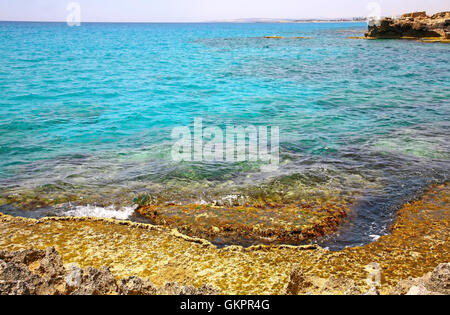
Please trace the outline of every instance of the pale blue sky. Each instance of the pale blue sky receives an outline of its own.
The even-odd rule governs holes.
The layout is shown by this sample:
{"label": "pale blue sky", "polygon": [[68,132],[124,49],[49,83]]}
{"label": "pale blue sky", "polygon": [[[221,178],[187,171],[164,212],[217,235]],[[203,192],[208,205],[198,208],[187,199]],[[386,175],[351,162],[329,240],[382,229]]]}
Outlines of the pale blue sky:
{"label": "pale blue sky", "polygon": [[[367,16],[368,12],[367,5],[371,2],[379,2],[381,9],[381,14],[387,16],[396,15],[410,11],[423,10],[433,13],[450,9],[450,0],[444,0],[78,0],[81,5],[83,22],[102,21],[110,22],[114,21],[129,22],[184,22],[247,18],[328,18],[362,16]],[[68,13],[65,8],[72,1],[60,0],[0,0],[0,20],[39,21],[65,21]]]}

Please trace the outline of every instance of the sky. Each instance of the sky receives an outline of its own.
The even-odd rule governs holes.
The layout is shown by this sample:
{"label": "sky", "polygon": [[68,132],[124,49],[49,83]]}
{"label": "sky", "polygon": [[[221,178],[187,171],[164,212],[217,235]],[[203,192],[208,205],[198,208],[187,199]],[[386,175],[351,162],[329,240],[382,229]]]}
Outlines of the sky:
{"label": "sky", "polygon": [[425,11],[432,13],[443,11],[450,11],[450,0],[444,0],[306,0],[80,0],[76,1],[60,0],[0,0],[0,20],[7,21],[65,21],[70,13],[67,9],[68,4],[72,2],[79,2],[81,11],[81,22],[198,22],[247,18],[265,18],[288,19],[315,18],[330,18],[367,16],[376,9],[369,9],[369,3],[374,2],[379,4],[381,16],[390,16],[415,11]]}

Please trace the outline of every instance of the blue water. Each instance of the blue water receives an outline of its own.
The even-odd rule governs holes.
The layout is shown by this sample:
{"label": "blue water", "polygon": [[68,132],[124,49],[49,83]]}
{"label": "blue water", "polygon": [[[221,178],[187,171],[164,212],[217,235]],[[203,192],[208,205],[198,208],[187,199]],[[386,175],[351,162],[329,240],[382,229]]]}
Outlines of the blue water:
{"label": "blue water", "polygon": [[[364,243],[385,232],[397,209],[402,203],[415,197],[431,184],[447,181],[450,162],[449,138],[450,96],[450,45],[408,41],[369,41],[347,38],[362,35],[367,26],[363,23],[285,24],[84,24],[80,27],[70,27],[61,23],[0,23],[0,194],[4,212],[19,210],[28,201],[27,210],[50,211],[68,204],[131,205],[133,198],[144,192],[168,196],[167,200],[186,201],[245,191],[246,187],[256,188],[287,177],[288,183],[278,193],[284,196],[348,198],[355,204],[356,217],[330,242],[338,247]],[[171,160],[172,128],[192,124],[196,117],[202,117],[205,125],[280,126],[281,166],[277,172],[263,173],[253,163],[177,163]],[[28,202],[37,199],[51,200],[52,205]],[[292,38],[268,39],[263,36],[283,36]]]}

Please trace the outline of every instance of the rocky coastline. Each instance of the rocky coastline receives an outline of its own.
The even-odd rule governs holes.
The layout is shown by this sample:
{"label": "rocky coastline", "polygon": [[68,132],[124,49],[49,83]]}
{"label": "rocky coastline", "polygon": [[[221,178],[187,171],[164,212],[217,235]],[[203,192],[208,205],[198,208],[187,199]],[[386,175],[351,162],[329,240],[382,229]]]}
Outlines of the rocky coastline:
{"label": "rocky coastline", "polygon": [[[31,249],[13,252],[0,251],[0,295],[219,295],[222,291],[209,285],[202,285],[199,289],[191,285],[183,286],[175,282],[166,282],[163,286],[158,288],[148,280],[133,276],[118,281],[111,271],[109,267],[96,268],[90,267],[83,269],[78,264],[71,264],[64,266],[62,257],[53,246],[44,250]],[[374,281],[367,292],[363,292],[353,279],[340,279],[333,276],[328,279],[322,279],[305,274],[300,265],[296,265],[290,273],[289,280],[285,287],[284,295],[313,294],[329,295],[333,294],[346,295],[380,295],[379,289]],[[420,278],[411,278],[400,281],[396,287],[389,293],[393,295],[448,295],[450,291],[450,262],[438,266],[431,272]]]}
{"label": "rocky coastline", "polygon": [[450,42],[450,11],[442,12],[429,16],[424,12],[417,12],[405,14],[396,19],[386,17],[378,21],[370,21],[368,31],[365,35],[365,39],[417,39],[425,41],[438,42]]}
{"label": "rocky coastline", "polygon": [[166,227],[120,221],[88,218],[47,218],[36,220],[0,215],[0,294],[227,294],[412,294],[449,294],[449,289],[450,183],[431,188],[421,199],[406,205],[399,210],[397,220],[391,229],[391,233],[368,245],[335,252],[315,246],[263,245],[249,247],[233,246],[218,248],[206,240],[187,236],[177,231]]}
{"label": "rocky coastline", "polygon": [[32,249],[13,252],[0,251],[0,295],[207,295],[220,294],[220,290],[207,285],[197,288],[193,286],[181,286],[175,282],[167,282],[161,287],[157,288],[148,280],[133,276],[117,281],[108,267],[98,269],[91,267],[83,269],[78,264],[70,264],[65,268],[61,255],[53,247],[49,247],[45,251]]}

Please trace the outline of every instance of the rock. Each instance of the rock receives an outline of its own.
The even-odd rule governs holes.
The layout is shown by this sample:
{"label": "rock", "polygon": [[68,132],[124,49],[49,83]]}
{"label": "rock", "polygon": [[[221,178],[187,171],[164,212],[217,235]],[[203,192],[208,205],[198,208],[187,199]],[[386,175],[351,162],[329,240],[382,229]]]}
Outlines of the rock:
{"label": "rock", "polygon": [[413,279],[414,278],[410,278],[402,280],[396,285],[396,287],[389,293],[392,295],[406,295],[409,291],[411,287],[419,285],[419,280]]}
{"label": "rock", "polygon": [[431,274],[430,279],[429,277],[427,288],[434,292],[436,292],[441,293],[446,295],[450,294],[450,263],[444,263],[446,264],[441,264],[437,266],[433,272]]}
{"label": "rock", "polygon": [[36,271],[45,278],[53,278],[65,276],[66,272],[63,262],[62,258],[59,254],[54,247],[49,247],[45,252],[45,256],[41,259],[39,267]]}
{"label": "rock", "polygon": [[379,21],[379,23],[370,23],[366,37],[371,38],[387,39],[404,38],[437,38],[448,39],[450,28],[450,12],[444,12],[438,13],[430,17],[426,15],[426,12],[416,12],[402,15],[399,19],[384,18]]}
{"label": "rock", "polygon": [[69,269],[69,270],[65,278],[66,286],[66,293],[69,294],[77,290],[81,287],[81,280],[83,272],[83,271],[79,266],[75,264],[68,265]]}
{"label": "rock", "polygon": [[406,295],[432,295],[432,292],[428,291],[427,288],[422,285],[418,285],[420,286],[412,286],[409,291],[408,291]]}
{"label": "rock", "polygon": [[310,277],[306,276],[300,266],[295,265],[290,275],[289,281],[285,289],[285,295],[297,295],[301,293],[305,294],[312,290],[310,289],[317,288]]}
{"label": "rock", "polygon": [[220,290],[208,285],[203,285],[199,288],[195,288],[194,286],[181,286],[176,282],[166,282],[164,286],[158,290],[157,289],[157,294],[162,295],[217,295],[221,293]]}
{"label": "rock", "polygon": [[348,287],[346,291],[345,290],[344,295],[348,296],[357,295],[362,295],[362,292],[360,288],[355,284],[356,285],[352,286]]}
{"label": "rock", "polygon": [[8,262],[19,263],[27,265],[29,265],[36,262],[41,260],[45,255],[45,251],[40,250],[28,249],[30,250],[25,250],[13,252],[0,251],[0,259]]}
{"label": "rock", "polygon": [[332,276],[327,280],[325,282],[320,290],[320,294],[325,295],[362,295],[361,291],[353,280],[349,279],[343,279]]}
{"label": "rock", "polygon": [[450,11],[445,11],[447,12],[443,12],[437,13],[430,17],[433,19],[450,19]]}
{"label": "rock", "polygon": [[207,284],[203,284],[200,288],[196,289],[196,294],[199,295],[219,295],[222,293],[221,290],[216,288],[212,286]]}
{"label": "rock", "polygon": [[59,291],[53,286],[38,275],[33,274],[25,264],[10,261],[10,262],[1,261],[0,266],[1,266],[0,279],[0,295],[40,295],[44,294],[51,295],[57,294]]}
{"label": "rock", "polygon": [[103,267],[99,270],[89,267],[84,270],[75,264],[68,265],[68,270],[64,267],[62,258],[53,246],[45,251],[35,250],[27,250],[15,252],[0,251],[0,295],[115,295],[119,294],[128,295],[153,295],[157,294],[186,295],[206,295],[221,294],[220,290],[208,285],[197,288],[193,286],[181,286],[175,282],[168,282],[161,288],[157,288],[149,281],[134,276],[120,281],[119,285],[108,267]]}
{"label": "rock", "polygon": [[151,282],[137,277],[129,277],[129,278],[121,280],[119,284],[119,293],[122,295],[155,295],[157,292],[157,288],[155,288]]}
{"label": "rock", "polygon": [[421,12],[417,12],[404,14],[400,17],[403,18],[426,18],[428,17],[425,11]]}
{"label": "rock", "polygon": [[29,270],[27,266],[23,264],[19,264],[11,262],[6,262],[2,261],[1,266],[0,281],[15,281],[21,279],[25,279],[23,280],[30,278],[32,275],[31,271]]}
{"label": "rock", "polygon": [[447,295],[450,294],[450,262],[445,264],[441,264],[435,268],[433,272],[427,274],[420,278],[410,278],[400,281],[394,289],[389,293],[395,295],[438,295],[443,294]]}
{"label": "rock", "polygon": [[378,289],[374,286],[370,288],[364,295],[372,296],[376,295],[380,295],[380,293]]}
{"label": "rock", "polygon": [[117,283],[115,278],[111,272],[108,267],[103,267],[99,270],[92,267],[88,267],[83,272],[81,276],[81,286],[70,294],[77,295],[114,295],[118,294],[118,288]]}

